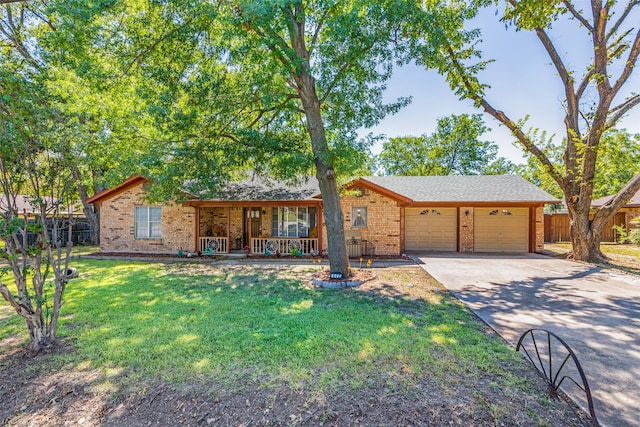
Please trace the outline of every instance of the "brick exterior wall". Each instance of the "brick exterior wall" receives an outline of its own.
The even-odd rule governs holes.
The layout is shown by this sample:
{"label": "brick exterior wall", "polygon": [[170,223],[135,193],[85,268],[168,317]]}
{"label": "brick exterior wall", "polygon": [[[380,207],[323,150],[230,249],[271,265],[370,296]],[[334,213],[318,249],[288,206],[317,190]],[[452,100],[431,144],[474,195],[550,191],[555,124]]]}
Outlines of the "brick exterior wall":
{"label": "brick exterior wall", "polygon": [[535,210],[535,252],[542,252],[544,249],[544,207],[536,207]]}
{"label": "brick exterior wall", "polygon": [[206,236],[227,237],[228,217],[228,208],[224,207],[201,207],[199,215],[200,220],[199,229],[200,236]]}
{"label": "brick exterior wall", "polygon": [[472,253],[474,250],[474,207],[459,207],[459,228],[458,232],[459,240],[459,252]]}
{"label": "brick exterior wall", "polygon": [[[359,230],[361,239],[367,240],[374,247],[375,255],[400,255],[402,250],[401,245],[401,218],[400,214],[401,210],[397,205],[396,201],[368,189],[366,193],[363,197],[347,196],[341,197],[341,205],[345,220],[344,226],[346,231]],[[367,207],[367,215],[368,219],[366,228],[354,228],[352,225],[352,207]]]}
{"label": "brick exterior wall", "polygon": [[173,204],[162,206],[162,239],[141,239],[135,238],[135,206],[151,206],[143,200],[145,191],[142,183],[128,189],[103,202],[101,206],[100,215],[101,238],[100,249],[105,252],[137,252],[160,253],[176,253],[181,247],[186,251],[195,251],[195,208]]}

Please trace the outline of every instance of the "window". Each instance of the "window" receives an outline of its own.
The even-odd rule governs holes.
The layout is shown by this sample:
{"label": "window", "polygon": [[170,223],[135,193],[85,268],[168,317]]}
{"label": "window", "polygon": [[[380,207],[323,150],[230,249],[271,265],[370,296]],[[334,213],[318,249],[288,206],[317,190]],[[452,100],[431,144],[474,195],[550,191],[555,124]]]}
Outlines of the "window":
{"label": "window", "polygon": [[314,207],[274,207],[272,211],[272,236],[277,237],[309,237],[316,228],[315,237],[317,237],[317,209]]}
{"label": "window", "polygon": [[352,207],[352,228],[366,228],[368,219],[367,214],[367,207]]}
{"label": "window", "polygon": [[156,207],[140,206],[135,208],[135,238],[147,238],[158,239],[162,238],[162,212],[161,207]]}

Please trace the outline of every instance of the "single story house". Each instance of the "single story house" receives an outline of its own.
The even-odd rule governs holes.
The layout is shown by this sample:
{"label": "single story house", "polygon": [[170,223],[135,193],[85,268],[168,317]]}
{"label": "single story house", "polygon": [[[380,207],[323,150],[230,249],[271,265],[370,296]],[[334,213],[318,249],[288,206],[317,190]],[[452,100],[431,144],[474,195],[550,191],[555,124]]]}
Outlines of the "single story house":
{"label": "single story house", "polygon": [[[514,252],[534,252],[544,250],[544,205],[560,202],[520,176],[510,175],[489,176],[412,176],[362,177],[349,183],[341,200],[350,255],[399,255],[408,251]],[[147,180],[137,174],[115,187],[96,194],[88,202],[100,205],[101,247],[102,252],[126,252],[175,253],[180,249],[191,252],[226,253],[244,249],[252,253],[275,252],[288,253],[293,248],[304,253],[323,252],[327,247],[326,228],[323,223],[323,205],[315,178],[297,187],[258,179],[229,183],[216,199],[201,199],[193,196],[183,202],[158,205],[145,202]]]}
{"label": "single story house", "polygon": [[[635,218],[640,217],[640,191],[638,191],[608,222],[604,227],[601,240],[603,242],[617,242],[619,234],[615,227],[622,226],[628,231],[634,227],[631,221]],[[569,226],[570,228],[568,212],[564,211],[556,212],[545,215],[545,241],[549,242],[570,241]],[[611,195],[593,200],[591,204],[592,208],[600,208],[615,196]]]}

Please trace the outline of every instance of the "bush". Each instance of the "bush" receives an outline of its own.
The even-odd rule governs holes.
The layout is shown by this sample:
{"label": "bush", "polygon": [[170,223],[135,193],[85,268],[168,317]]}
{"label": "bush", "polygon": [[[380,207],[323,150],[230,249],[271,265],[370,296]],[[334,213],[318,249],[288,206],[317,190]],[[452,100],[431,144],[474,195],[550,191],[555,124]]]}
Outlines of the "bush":
{"label": "bush", "polygon": [[618,243],[630,243],[640,245],[640,216],[630,221],[630,224],[636,227],[627,232],[624,226],[614,226],[618,234]]}

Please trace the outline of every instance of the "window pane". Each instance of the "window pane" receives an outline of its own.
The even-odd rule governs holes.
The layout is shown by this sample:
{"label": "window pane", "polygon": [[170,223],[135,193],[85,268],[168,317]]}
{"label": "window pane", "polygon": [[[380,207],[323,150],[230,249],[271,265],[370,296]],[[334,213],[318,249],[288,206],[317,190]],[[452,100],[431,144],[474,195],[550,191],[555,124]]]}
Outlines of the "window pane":
{"label": "window pane", "polygon": [[287,209],[285,206],[284,208],[280,208],[279,213],[279,232],[278,236],[282,237],[286,237],[286,221]]}
{"label": "window pane", "polygon": [[279,209],[274,207],[273,209],[272,207],[272,231],[271,236],[278,236],[278,215]]}
{"label": "window pane", "polygon": [[299,207],[298,210],[298,237],[308,237],[309,233],[308,220],[308,209],[305,207]]}
{"label": "window pane", "polygon": [[143,206],[135,208],[135,238],[162,238],[162,207],[150,207]]}
{"label": "window pane", "polygon": [[162,219],[162,211],[161,207],[151,207],[149,208],[150,216],[150,221],[156,221],[160,222]]}
{"label": "window pane", "polygon": [[138,238],[145,238],[149,236],[147,234],[148,232],[147,222],[142,222],[136,221],[135,226],[135,237]]}
{"label": "window pane", "polygon": [[136,222],[144,222],[148,221],[148,208],[146,207],[136,207],[135,210],[135,218]]}
{"label": "window pane", "polygon": [[148,237],[155,238],[161,238],[162,236],[161,223],[159,222],[152,222],[149,227],[150,231],[150,236]]}

